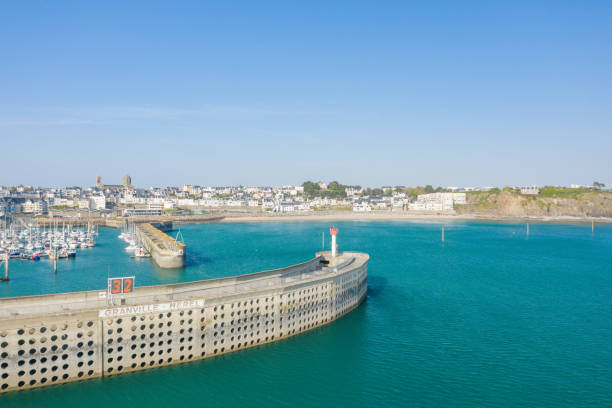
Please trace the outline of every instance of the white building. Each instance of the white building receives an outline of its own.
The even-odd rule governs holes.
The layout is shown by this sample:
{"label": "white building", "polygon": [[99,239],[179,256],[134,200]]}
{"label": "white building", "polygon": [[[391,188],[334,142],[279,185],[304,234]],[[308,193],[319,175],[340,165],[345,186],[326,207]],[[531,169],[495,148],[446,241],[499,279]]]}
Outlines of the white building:
{"label": "white building", "polygon": [[361,193],[361,189],[359,189],[351,187],[347,187],[346,186],[345,191],[348,197],[356,196],[357,195]]}
{"label": "white building", "polygon": [[194,199],[188,198],[179,198],[178,201],[178,206],[183,207],[194,207],[196,206],[196,202]]}
{"label": "white building", "polygon": [[63,198],[55,197],[53,200],[53,206],[61,206],[72,207],[76,205],[74,200],[72,199]]}
{"label": "white building", "polygon": [[149,203],[148,205],[148,209],[150,210],[159,211],[161,214],[161,212],[164,208],[164,205],[161,203]]}
{"label": "white building", "polygon": [[370,205],[366,202],[361,202],[363,203],[355,203],[353,206],[353,211],[356,212],[368,212],[372,211],[372,209]]}
{"label": "white building", "polygon": [[189,184],[185,184],[183,187],[183,192],[185,192],[189,195],[198,195],[200,191],[200,189]]}
{"label": "white building", "polygon": [[79,199],[77,203],[79,209],[90,209],[90,200],[88,199]]}
{"label": "white building", "polygon": [[287,213],[291,213],[299,211],[298,210],[298,205],[292,202],[278,202],[274,209],[275,212]]}
{"label": "white building", "polygon": [[90,207],[88,208],[95,210],[102,210],[106,208],[106,197],[103,195],[96,195],[98,196],[94,196],[90,197]]}
{"label": "white building", "polygon": [[538,195],[539,193],[539,188],[536,186],[530,186],[526,187],[520,187],[520,191],[522,195]]}
{"label": "white building", "polygon": [[154,210],[142,208],[136,208],[134,209],[124,209],[123,211],[123,215],[126,216],[157,216],[161,215],[161,211],[159,210]]}
{"label": "white building", "polygon": [[48,205],[46,201],[40,200],[27,200],[23,205],[22,211],[25,213],[44,214],[48,213]]}
{"label": "white building", "polygon": [[247,205],[245,201],[241,200],[233,199],[229,199],[225,201],[225,205],[229,207],[242,207]]}
{"label": "white building", "polygon": [[390,203],[385,200],[373,200],[371,201],[371,205],[374,209],[381,210],[386,210],[389,208],[390,204]]}
{"label": "white building", "polygon": [[199,199],[200,206],[203,207],[218,207],[222,206],[222,200],[217,198],[208,198],[200,200]]}
{"label": "white building", "polygon": [[409,206],[409,210],[416,211],[453,211],[455,204],[461,205],[466,204],[466,193],[433,193],[429,194],[418,195],[416,202],[410,203]]}

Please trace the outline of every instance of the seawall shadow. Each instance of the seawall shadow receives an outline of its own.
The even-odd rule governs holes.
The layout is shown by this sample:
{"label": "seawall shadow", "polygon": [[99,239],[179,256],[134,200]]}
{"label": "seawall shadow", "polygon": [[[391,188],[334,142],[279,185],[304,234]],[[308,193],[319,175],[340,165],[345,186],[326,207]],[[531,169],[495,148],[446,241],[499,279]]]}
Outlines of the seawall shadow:
{"label": "seawall shadow", "polygon": [[207,264],[212,263],[212,258],[211,258],[194,253],[187,252],[185,263],[185,267],[190,266],[198,266]]}
{"label": "seawall shadow", "polygon": [[368,283],[368,297],[376,298],[378,296],[383,292],[388,285],[388,279],[384,277],[378,276],[371,276],[369,275],[367,279]]}

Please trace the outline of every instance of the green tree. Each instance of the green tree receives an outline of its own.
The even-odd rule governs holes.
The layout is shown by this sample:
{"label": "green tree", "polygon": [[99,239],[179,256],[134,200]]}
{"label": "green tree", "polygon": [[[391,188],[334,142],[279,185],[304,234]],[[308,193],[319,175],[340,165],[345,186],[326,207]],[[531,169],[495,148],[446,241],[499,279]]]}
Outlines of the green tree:
{"label": "green tree", "polygon": [[307,181],[302,184],[302,186],[304,189],[304,194],[308,197],[312,197],[317,196],[321,189],[318,183],[315,183],[311,181]]}
{"label": "green tree", "polygon": [[341,186],[337,181],[333,181],[329,183],[328,188],[328,189],[332,190],[336,190],[342,187]]}
{"label": "green tree", "polygon": [[304,195],[307,197],[315,197],[317,196],[329,198],[343,198],[347,196],[346,191],[346,186],[342,184],[337,181],[333,181],[329,183],[327,189],[320,189],[319,183],[315,183],[310,181],[306,181],[301,185],[304,189]]}
{"label": "green tree", "polygon": [[336,181],[332,181],[328,186],[327,190],[323,192],[325,196],[331,198],[341,198],[346,197],[346,193],[345,188],[347,187],[343,185]]}

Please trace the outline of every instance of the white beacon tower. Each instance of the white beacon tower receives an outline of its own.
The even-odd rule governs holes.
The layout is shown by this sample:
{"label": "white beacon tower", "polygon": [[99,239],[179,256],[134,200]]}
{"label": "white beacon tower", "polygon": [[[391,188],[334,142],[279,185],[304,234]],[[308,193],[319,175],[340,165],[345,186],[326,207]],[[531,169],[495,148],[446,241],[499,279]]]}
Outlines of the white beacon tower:
{"label": "white beacon tower", "polygon": [[333,259],[337,256],[337,248],[336,237],[338,233],[338,229],[336,227],[332,227],[330,228],[331,240],[331,253]]}

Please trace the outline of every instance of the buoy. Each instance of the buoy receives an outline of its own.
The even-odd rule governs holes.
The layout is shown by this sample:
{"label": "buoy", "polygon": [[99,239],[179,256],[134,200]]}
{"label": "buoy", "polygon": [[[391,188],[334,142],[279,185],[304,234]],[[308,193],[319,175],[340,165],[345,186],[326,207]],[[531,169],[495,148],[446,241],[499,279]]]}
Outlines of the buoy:
{"label": "buoy", "polygon": [[325,240],[324,237],[325,235],[323,231],[322,233],[322,251],[324,251],[325,247],[324,249],[324,244]]}

